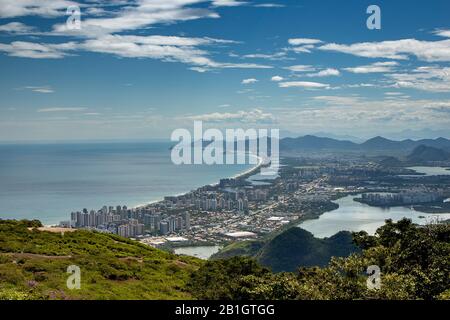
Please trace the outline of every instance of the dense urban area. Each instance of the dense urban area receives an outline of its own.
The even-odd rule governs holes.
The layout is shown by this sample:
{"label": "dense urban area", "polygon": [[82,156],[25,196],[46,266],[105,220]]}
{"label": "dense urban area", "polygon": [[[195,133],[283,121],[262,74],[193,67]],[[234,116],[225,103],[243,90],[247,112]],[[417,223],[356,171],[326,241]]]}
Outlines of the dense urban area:
{"label": "dense urban area", "polygon": [[156,247],[210,244],[223,244],[228,242],[259,238],[284,226],[304,219],[316,217],[324,212],[336,209],[338,205],[332,201],[349,194],[360,195],[356,200],[373,206],[413,206],[416,210],[426,212],[438,209],[450,195],[450,176],[423,176],[411,169],[400,166],[395,166],[379,161],[359,156],[346,156],[339,157],[286,157],[282,159],[282,166],[277,176],[265,178],[256,174],[259,168],[235,178],[223,179],[216,185],[208,185],[179,196],[167,196],[161,201],[135,208],[105,206],[97,211],[84,209],[78,212],[72,212],[70,221],[60,222],[63,227],[83,228],[116,234],[124,237],[135,238],[146,244]]}

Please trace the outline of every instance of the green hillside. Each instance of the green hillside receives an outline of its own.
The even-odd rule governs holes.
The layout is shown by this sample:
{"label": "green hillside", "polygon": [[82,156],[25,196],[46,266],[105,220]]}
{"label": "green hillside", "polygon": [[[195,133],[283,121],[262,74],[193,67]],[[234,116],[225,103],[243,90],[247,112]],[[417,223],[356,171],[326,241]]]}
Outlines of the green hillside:
{"label": "green hillside", "polygon": [[263,265],[269,267],[273,272],[290,271],[295,271],[301,266],[305,267],[316,266],[326,266],[330,261],[332,256],[339,257],[346,257],[359,250],[352,242],[352,235],[348,232],[340,232],[330,238],[322,239],[315,238],[311,233],[298,227],[293,227],[282,233],[269,242],[260,250],[256,256],[259,262]]}
{"label": "green hillside", "polygon": [[361,251],[358,247],[352,243],[352,235],[348,232],[340,232],[330,238],[322,239],[315,238],[310,232],[297,227],[292,227],[264,241],[247,241],[230,244],[213,256],[213,259],[224,259],[238,256],[251,257],[256,258],[258,262],[275,272],[290,271],[295,271],[298,267],[321,266],[326,266],[330,261],[332,256],[339,257],[346,257],[353,253]]}
{"label": "green hillside", "polygon": [[[191,273],[199,267],[202,262],[198,259],[178,256],[151,248],[140,243],[113,235],[79,230],[62,234],[40,231],[31,227],[40,227],[39,221],[0,221],[0,299],[190,299],[191,295],[184,289]],[[66,272],[69,265],[79,266],[81,271],[81,288],[73,290],[67,288],[66,281],[70,275]]]}
{"label": "green hillside", "polygon": [[[292,272],[282,272],[274,273],[251,258],[245,257],[207,261],[173,255],[118,236],[79,230],[73,232],[57,233],[37,230],[41,223],[37,221],[0,221],[0,299],[273,299],[450,299],[450,224],[436,224],[420,227],[405,219],[395,223],[388,220],[372,237],[364,232],[353,234],[353,241],[363,250],[344,258],[333,257],[327,265],[327,257],[332,254],[347,255],[349,235],[343,232],[327,239],[314,239],[311,234],[298,228],[290,229],[275,236],[259,250],[257,244],[250,250],[257,249],[261,260],[269,259],[273,269],[282,268],[291,264],[290,268],[299,263],[312,265],[325,263],[324,267],[301,267]],[[66,272],[69,265],[77,265],[81,270],[81,288],[77,290],[67,289],[66,281],[70,275]],[[367,287],[367,266],[378,265],[381,271],[381,289],[374,290]],[[276,261],[279,257],[292,256],[292,249],[302,253],[295,259]],[[242,253],[247,251],[240,246],[236,246]]]}
{"label": "green hillside", "polygon": [[[202,299],[233,299],[242,300],[255,299],[260,300],[271,299],[292,300],[296,299],[305,300],[315,299],[324,300],[360,300],[385,299],[389,300],[414,299],[450,299],[450,224],[435,224],[424,226],[415,226],[408,218],[395,223],[388,219],[385,225],[379,228],[373,237],[362,231],[353,235],[355,243],[362,248],[361,252],[345,258],[332,258],[330,263],[323,267],[303,267],[293,272],[272,273],[268,269],[257,264],[254,260],[244,257],[235,257],[230,259],[208,261],[194,273],[189,286],[195,297]],[[377,266],[380,272],[379,288],[369,287],[367,271],[369,266]],[[289,238],[309,238],[306,233],[294,230]],[[347,237],[342,234],[338,238]],[[333,239],[339,242],[343,240]]]}
{"label": "green hillside", "polygon": [[254,240],[252,241],[245,241],[235,242],[228,245],[223,248],[217,253],[213,255],[210,259],[214,260],[221,259],[226,259],[238,256],[245,257],[252,257],[256,256],[259,251],[264,247],[266,241],[262,240]]}

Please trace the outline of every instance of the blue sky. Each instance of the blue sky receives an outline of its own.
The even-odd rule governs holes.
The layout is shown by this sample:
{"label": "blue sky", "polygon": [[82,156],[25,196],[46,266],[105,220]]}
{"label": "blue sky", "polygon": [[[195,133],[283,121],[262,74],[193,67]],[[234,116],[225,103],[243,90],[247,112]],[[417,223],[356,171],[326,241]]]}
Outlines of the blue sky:
{"label": "blue sky", "polygon": [[[85,1],[53,0],[0,0],[0,140],[56,140],[169,138],[175,128],[192,128],[193,120],[203,120],[206,127],[228,128],[251,127],[269,127],[299,135],[322,132],[343,136],[350,135],[363,138],[379,135],[396,138],[445,136],[450,138],[450,4],[447,0],[418,3],[407,1],[325,1],[141,0]],[[377,4],[381,10],[381,30],[369,30],[366,25],[368,5]],[[81,30],[67,30],[67,7],[76,5],[81,9]]]}

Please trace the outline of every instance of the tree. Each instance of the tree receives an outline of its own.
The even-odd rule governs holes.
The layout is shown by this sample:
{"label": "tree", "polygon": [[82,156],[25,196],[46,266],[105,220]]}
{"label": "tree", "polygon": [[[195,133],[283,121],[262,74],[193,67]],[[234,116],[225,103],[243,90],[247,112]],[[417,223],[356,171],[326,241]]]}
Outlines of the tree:
{"label": "tree", "polygon": [[[433,224],[425,226],[416,226],[406,218],[395,223],[391,220],[387,220],[384,226],[380,227],[373,236],[361,231],[354,234],[354,242],[363,249],[362,253],[353,254],[345,258],[333,258],[327,267],[300,267],[297,273],[272,273],[249,258],[237,258],[207,262],[191,278],[191,288],[197,298],[206,299],[313,299],[336,300],[369,299],[450,299],[450,224]],[[381,287],[377,289],[368,289],[366,269],[372,265],[377,265],[381,271]]]}

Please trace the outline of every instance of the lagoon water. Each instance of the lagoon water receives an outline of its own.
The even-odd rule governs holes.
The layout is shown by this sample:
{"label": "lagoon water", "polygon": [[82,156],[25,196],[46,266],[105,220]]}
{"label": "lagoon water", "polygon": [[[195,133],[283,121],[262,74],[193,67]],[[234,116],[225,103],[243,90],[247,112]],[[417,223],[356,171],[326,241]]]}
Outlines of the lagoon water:
{"label": "lagoon water", "polygon": [[173,251],[177,254],[192,256],[205,260],[209,258],[214,254],[218,252],[221,248],[220,246],[192,246],[188,247],[183,247],[177,248]]}
{"label": "lagoon water", "polygon": [[204,185],[218,182],[222,178],[234,176],[249,169],[251,165],[174,165],[170,158],[170,143],[156,142],[147,143],[138,142],[134,143],[110,143],[7,145],[0,145],[0,219],[39,219],[45,224],[54,224],[70,219],[70,212],[84,209],[98,209],[105,205],[109,206],[124,205],[131,207],[161,199],[165,196],[183,193]]}
{"label": "lagoon water", "polygon": [[[347,196],[336,201],[340,207],[336,210],[324,213],[317,219],[304,221],[298,226],[312,233],[315,237],[320,238],[330,237],[340,231],[366,231],[370,234],[374,234],[377,228],[383,225],[386,219],[390,219],[397,221],[405,217],[412,219],[413,223],[424,224],[435,221],[436,219],[443,220],[450,219],[450,213],[442,214],[430,214],[418,212],[409,207],[396,207],[386,208],[372,207],[352,200],[357,196]],[[197,247],[194,246],[175,249],[175,253],[195,256],[203,259],[207,259],[213,254],[219,251],[219,246],[203,246]]]}
{"label": "lagoon water", "polygon": [[417,172],[417,173],[424,174],[427,176],[446,175],[450,175],[450,170],[449,168],[439,167],[434,167],[419,166],[415,167],[408,167],[408,169],[411,169]]}
{"label": "lagoon water", "polygon": [[394,207],[388,208],[372,207],[368,205],[357,202],[353,200],[356,196],[347,196],[335,201],[340,207],[336,210],[324,213],[317,219],[304,221],[298,226],[310,232],[319,238],[329,237],[340,231],[366,231],[370,234],[374,234],[377,228],[383,225],[386,219],[391,219],[396,222],[404,217],[412,219],[413,222],[419,224],[425,224],[437,219],[442,220],[450,219],[450,213],[442,214],[429,214],[416,211],[409,207]]}

